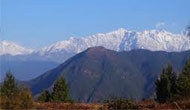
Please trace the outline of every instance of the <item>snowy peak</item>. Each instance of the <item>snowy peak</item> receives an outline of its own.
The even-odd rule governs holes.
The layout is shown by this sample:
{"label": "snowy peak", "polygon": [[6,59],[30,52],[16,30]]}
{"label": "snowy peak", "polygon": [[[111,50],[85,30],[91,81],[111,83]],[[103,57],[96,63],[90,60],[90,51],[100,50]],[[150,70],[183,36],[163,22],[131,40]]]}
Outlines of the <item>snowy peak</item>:
{"label": "snowy peak", "polygon": [[85,37],[77,38],[70,38],[66,40],[61,41],[44,48],[37,52],[41,54],[40,55],[52,60],[57,59],[61,61],[69,58],[74,55],[87,49],[88,48],[98,46],[102,46],[108,49],[118,51],[128,51],[134,49],[147,49],[153,51],[165,51],[169,52],[176,51],[182,51],[189,50],[190,48],[190,39],[186,36],[182,34],[173,34],[164,30],[146,30],[141,32],[131,31],[126,30],[122,28],[115,31],[110,32],[106,33],[100,33],[93,35]]}
{"label": "snowy peak", "polygon": [[174,34],[164,30],[146,30],[141,32],[131,31],[126,30],[122,28],[119,29],[111,32],[105,33],[100,33],[93,35],[85,37],[75,38],[72,37],[68,39],[61,41],[58,42],[51,45],[38,50],[34,51],[30,49],[27,49],[14,43],[4,41],[0,43],[1,48],[0,49],[0,54],[9,54],[14,55],[29,54],[31,53],[46,59],[55,61],[62,62],[75,55],[78,53],[83,51],[91,47],[101,46],[106,48],[107,49],[118,51],[127,51],[135,49],[145,49],[153,51],[165,51],[169,52],[176,51],[182,51],[189,50],[190,48],[190,38],[186,36],[188,35],[182,34]]}
{"label": "snowy peak", "polygon": [[185,35],[180,34],[180,35],[173,34],[164,30],[147,30],[142,32],[128,31],[122,28],[115,31],[103,34],[104,33],[99,33],[91,36],[79,38],[72,38],[62,41],[56,43],[48,47],[46,47],[40,50],[41,54],[47,53],[48,52],[52,53],[60,51],[67,51],[67,52],[71,51],[75,53],[81,52],[82,51],[90,47],[97,46],[102,46],[108,49],[119,51],[125,51],[135,49],[146,49],[154,51],[160,51],[158,50],[169,51],[181,51],[190,49],[190,42]]}
{"label": "snowy peak", "polygon": [[100,33],[86,37],[78,38],[74,38],[72,37],[66,40],[60,41],[47,47],[42,48],[39,52],[40,52],[41,55],[43,55],[50,52],[51,53],[58,52],[63,50],[67,52],[76,53],[78,53],[90,47],[99,46],[103,46],[109,49],[120,50],[116,48],[118,47],[118,46],[126,32],[127,31],[121,28],[119,30],[103,34],[104,33]]}
{"label": "snowy peak", "polygon": [[32,53],[34,51],[32,49],[28,49],[17,44],[13,42],[7,41],[1,41],[0,44],[0,55],[9,54],[14,56],[15,55],[23,55]]}
{"label": "snowy peak", "polygon": [[169,32],[162,30],[163,31],[152,30],[150,31],[145,31],[139,34],[138,39],[138,48],[149,49],[147,50],[157,51],[161,51],[159,50],[171,52],[174,51],[184,51],[190,49],[190,39],[189,39],[185,36],[181,34],[173,34]]}

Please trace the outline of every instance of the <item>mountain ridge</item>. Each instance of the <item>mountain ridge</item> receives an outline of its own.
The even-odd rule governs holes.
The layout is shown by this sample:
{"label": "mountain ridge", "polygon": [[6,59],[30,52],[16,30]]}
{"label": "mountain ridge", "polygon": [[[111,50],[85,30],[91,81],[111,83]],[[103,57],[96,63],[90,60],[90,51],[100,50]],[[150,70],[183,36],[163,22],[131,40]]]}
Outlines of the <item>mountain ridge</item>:
{"label": "mountain ridge", "polygon": [[77,101],[88,102],[97,102],[101,100],[104,100],[110,96],[133,98],[139,100],[143,98],[152,97],[154,96],[154,82],[160,74],[163,68],[169,63],[173,64],[174,70],[176,71],[180,71],[185,62],[190,56],[190,51],[178,52],[171,52],[157,51],[157,52],[141,49],[126,51],[119,52],[107,49],[103,47],[92,47],[70,58],[55,68],[46,72],[40,76],[26,83],[31,86],[31,89],[35,95],[38,94],[43,90],[48,89],[51,91],[52,86],[55,81],[61,74],[64,75],[69,85],[72,98]]}
{"label": "mountain ridge", "polygon": [[[131,31],[126,30],[122,28],[118,29],[118,30],[106,33],[100,33],[93,35],[85,37],[77,38],[71,38],[51,44],[50,46],[44,47],[38,50],[33,50],[30,54],[30,56],[34,55],[36,56],[43,57],[48,60],[59,62],[63,62],[69,58],[87,49],[88,48],[96,46],[102,46],[108,49],[118,51],[129,51],[135,49],[147,49],[153,51],[165,51],[169,52],[178,51],[182,51],[189,50],[190,48],[190,41],[189,37],[185,36],[185,34],[173,34],[164,30],[146,30],[141,32]],[[14,55],[18,55],[16,54],[12,54],[12,52],[5,52]],[[1,55],[4,54],[2,53],[4,52],[0,51]]]}

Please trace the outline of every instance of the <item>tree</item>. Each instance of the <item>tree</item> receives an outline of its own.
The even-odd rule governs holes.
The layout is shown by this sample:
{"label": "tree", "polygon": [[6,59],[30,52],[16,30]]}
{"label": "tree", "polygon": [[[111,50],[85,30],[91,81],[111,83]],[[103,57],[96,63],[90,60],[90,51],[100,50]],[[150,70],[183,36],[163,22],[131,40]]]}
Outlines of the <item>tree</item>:
{"label": "tree", "polygon": [[177,85],[176,82],[177,78],[174,72],[173,73],[173,69],[171,65],[169,65],[164,69],[163,70],[163,71],[158,80],[157,79],[155,83],[156,87],[156,90],[157,100],[162,103],[167,101],[173,98],[173,97],[176,93],[177,89],[176,90]]}
{"label": "tree", "polygon": [[168,76],[168,78],[170,82],[170,92],[171,98],[174,98],[177,93],[178,89],[177,91],[177,76],[175,72],[173,72],[173,70],[172,65],[169,64],[165,71],[167,76]]}
{"label": "tree", "polygon": [[180,75],[179,73],[179,77],[177,83],[178,81],[177,85],[178,84],[179,91],[179,95],[182,97],[190,97],[190,59],[188,59],[185,65],[185,66],[182,71]]}
{"label": "tree", "polygon": [[17,107],[13,106],[18,104],[16,100],[15,101],[15,96],[16,96],[18,92],[18,88],[16,83],[15,80],[14,76],[12,75],[10,71],[9,70],[6,74],[6,76],[3,83],[0,87],[0,93],[1,103],[1,107],[5,109],[13,109]]}
{"label": "tree", "polygon": [[65,102],[69,101],[69,89],[67,85],[64,77],[62,76],[61,75],[55,83],[53,88],[52,97],[52,101],[59,102]]}
{"label": "tree", "polygon": [[49,92],[49,91],[46,90],[42,92],[38,98],[39,101],[44,102],[49,102],[51,98],[51,96]]}
{"label": "tree", "polygon": [[12,97],[18,90],[17,84],[16,84],[14,76],[12,75],[10,71],[9,70],[6,74],[6,76],[3,83],[0,88],[0,96],[7,96],[8,98],[12,98]]}
{"label": "tree", "polygon": [[10,71],[6,73],[6,76],[3,83],[0,87],[0,109],[9,109],[13,110],[18,109],[31,109],[33,106],[33,101],[31,93],[29,89],[24,87],[19,87],[16,82],[14,77],[11,73]]}

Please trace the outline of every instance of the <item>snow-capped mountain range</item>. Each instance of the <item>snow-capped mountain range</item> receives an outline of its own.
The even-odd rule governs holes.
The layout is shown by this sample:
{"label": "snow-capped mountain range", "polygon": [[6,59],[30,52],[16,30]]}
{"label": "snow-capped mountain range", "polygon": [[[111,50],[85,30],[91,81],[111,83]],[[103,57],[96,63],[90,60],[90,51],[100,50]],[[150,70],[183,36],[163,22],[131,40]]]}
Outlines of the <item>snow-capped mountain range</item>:
{"label": "snow-capped mountain range", "polygon": [[13,42],[7,41],[1,41],[0,44],[0,55],[9,54],[14,56],[17,55],[23,55],[30,54],[34,51],[31,49],[29,49],[19,45]]}
{"label": "snow-capped mountain range", "polygon": [[169,52],[176,51],[182,51],[189,50],[190,48],[190,38],[184,34],[173,34],[167,31],[163,30],[146,30],[141,32],[131,31],[126,30],[122,28],[115,31],[106,33],[101,33],[90,36],[78,38],[73,38],[73,37],[66,40],[61,41],[51,45],[38,50],[36,50],[28,49],[12,42],[4,41],[0,42],[0,55],[6,54],[15,55],[29,55],[27,54],[38,56],[45,58],[49,60],[60,62],[64,61],[74,55],[85,50],[86,49],[90,47],[98,46],[102,46],[108,49],[114,50],[117,51],[128,51],[134,49],[147,49],[153,51],[165,51]]}

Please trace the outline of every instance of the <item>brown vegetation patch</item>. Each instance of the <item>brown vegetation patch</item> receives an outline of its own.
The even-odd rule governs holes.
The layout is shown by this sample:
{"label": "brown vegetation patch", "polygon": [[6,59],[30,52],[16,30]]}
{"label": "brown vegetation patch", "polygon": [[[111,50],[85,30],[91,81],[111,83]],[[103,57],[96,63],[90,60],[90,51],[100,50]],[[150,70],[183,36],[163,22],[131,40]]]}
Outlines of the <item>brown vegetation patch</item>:
{"label": "brown vegetation patch", "polygon": [[[106,104],[94,103],[52,103],[50,102],[46,103],[42,103],[36,102],[35,105],[37,110],[108,110]],[[190,110],[190,99],[188,99],[180,101],[172,102],[162,103],[162,104],[157,102],[152,99],[148,99],[150,100],[145,100],[138,103],[136,103],[137,109],[142,110]]]}
{"label": "brown vegetation patch", "polygon": [[84,103],[50,103],[52,102],[45,103],[41,103],[37,102],[36,104],[35,102],[36,108],[38,110],[98,110],[98,109],[103,107],[103,104],[92,104],[88,103],[90,104]]}
{"label": "brown vegetation patch", "polygon": [[185,100],[173,102],[159,103],[153,100],[146,100],[138,103],[138,108],[142,110],[153,110],[151,109],[158,110],[189,110],[190,108],[190,99],[187,99]]}

